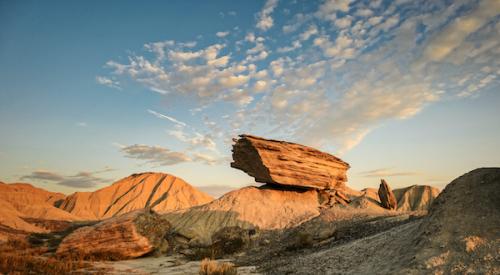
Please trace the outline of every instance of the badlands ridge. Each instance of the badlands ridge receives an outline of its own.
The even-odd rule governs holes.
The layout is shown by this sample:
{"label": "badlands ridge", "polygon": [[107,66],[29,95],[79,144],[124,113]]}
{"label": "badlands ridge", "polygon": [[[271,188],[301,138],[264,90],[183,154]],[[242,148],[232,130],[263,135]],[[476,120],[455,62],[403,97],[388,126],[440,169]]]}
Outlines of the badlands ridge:
{"label": "badlands ridge", "polygon": [[215,199],[173,175],[149,172],[131,175],[95,192],[77,192],[68,196],[43,190],[24,183],[0,184],[0,240],[29,237],[37,233],[51,234],[59,239],[52,251],[58,255],[78,254],[96,258],[103,255],[116,260],[157,254],[180,255],[189,259],[232,257],[236,265],[257,265],[260,272],[273,274],[292,273],[343,273],[410,274],[477,271],[494,274],[499,270],[499,254],[500,169],[496,168],[475,170],[450,183],[442,193],[432,186],[418,185],[392,190],[386,180],[381,180],[379,189],[352,190],[347,184],[347,171],[351,165],[334,156],[303,145],[246,135],[242,135],[234,142],[232,167],[242,170],[264,185],[243,187]]}

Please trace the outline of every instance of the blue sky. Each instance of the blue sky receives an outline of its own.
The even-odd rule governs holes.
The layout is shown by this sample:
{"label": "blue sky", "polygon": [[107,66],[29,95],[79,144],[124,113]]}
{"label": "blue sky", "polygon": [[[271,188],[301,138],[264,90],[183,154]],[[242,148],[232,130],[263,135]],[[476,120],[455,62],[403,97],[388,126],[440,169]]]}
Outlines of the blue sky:
{"label": "blue sky", "polygon": [[0,180],[7,182],[26,181],[48,189],[67,193],[94,190],[137,171],[167,171],[209,191],[251,184],[253,180],[242,172],[229,167],[231,138],[243,133],[293,141],[313,146],[339,156],[351,164],[348,184],[357,189],[377,186],[380,178],[386,178],[395,188],[419,183],[442,187],[453,178],[479,166],[497,166],[500,162],[499,84],[500,64],[500,4],[496,1],[269,1],[152,1],[145,3],[130,1],[48,1],[0,1],[0,163]]}

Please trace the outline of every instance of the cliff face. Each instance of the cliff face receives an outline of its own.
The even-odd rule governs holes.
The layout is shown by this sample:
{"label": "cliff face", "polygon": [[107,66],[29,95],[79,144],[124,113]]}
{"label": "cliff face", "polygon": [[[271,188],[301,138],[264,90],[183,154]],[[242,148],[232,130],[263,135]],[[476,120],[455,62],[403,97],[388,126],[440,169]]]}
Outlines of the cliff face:
{"label": "cliff face", "polygon": [[186,208],[207,203],[214,199],[210,196],[198,190],[181,179],[168,174],[158,173],[143,173],[132,175],[116,182],[109,186],[93,192],[77,192],[67,197],[61,205],[60,208],[86,220],[97,220],[104,219],[120,215],[136,210],[146,208],[150,208],[159,213],[164,213],[170,211]]}
{"label": "cliff face", "polygon": [[259,182],[284,186],[321,189],[339,189],[344,186],[347,179],[346,173],[350,166],[345,162],[334,156],[307,146],[283,141],[271,140],[249,135],[240,135],[240,137],[233,146],[233,161],[231,167],[242,170]]}

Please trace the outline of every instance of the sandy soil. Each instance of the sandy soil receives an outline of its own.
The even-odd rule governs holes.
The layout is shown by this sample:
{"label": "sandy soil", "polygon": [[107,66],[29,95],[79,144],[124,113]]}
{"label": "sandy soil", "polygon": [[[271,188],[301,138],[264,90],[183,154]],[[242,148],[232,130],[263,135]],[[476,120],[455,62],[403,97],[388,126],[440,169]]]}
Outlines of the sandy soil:
{"label": "sandy soil", "polygon": [[[95,264],[95,267],[104,268],[107,274],[156,274],[175,275],[198,274],[201,261],[186,261],[182,256],[163,256],[161,257],[149,257],[123,261],[111,262],[104,262]],[[255,266],[246,266],[244,267],[238,267],[238,275],[257,274]],[[231,262],[231,259],[220,259],[219,261]]]}

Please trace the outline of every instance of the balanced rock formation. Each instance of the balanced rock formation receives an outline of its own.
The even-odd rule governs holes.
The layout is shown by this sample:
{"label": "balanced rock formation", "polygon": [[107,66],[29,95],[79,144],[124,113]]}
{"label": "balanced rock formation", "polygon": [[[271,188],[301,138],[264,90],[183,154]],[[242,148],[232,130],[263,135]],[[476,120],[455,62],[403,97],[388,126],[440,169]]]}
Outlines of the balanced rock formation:
{"label": "balanced rock formation", "polygon": [[393,210],[397,208],[397,201],[395,196],[391,189],[384,179],[382,179],[378,191],[378,193],[380,200],[382,206],[387,209]]}
{"label": "balanced rock formation", "polygon": [[435,199],[440,193],[439,189],[431,186],[425,185],[415,185],[404,188],[394,189],[393,191],[398,203],[397,209],[401,211],[416,211],[429,210],[430,207]]}
{"label": "balanced rock formation", "polygon": [[233,162],[231,163],[231,167],[242,170],[259,182],[284,186],[321,189],[338,189],[344,186],[347,179],[346,173],[349,168],[349,164],[334,156],[303,145],[282,141],[266,139],[249,135],[240,135],[239,139],[235,141],[232,151]]}
{"label": "balanced rock formation", "polygon": [[159,213],[163,213],[208,203],[214,199],[210,196],[198,190],[181,179],[171,175],[162,173],[142,173],[140,174],[134,174],[118,181],[107,187],[98,190],[94,192],[77,192],[67,197],[60,206],[62,209],[86,220],[99,220],[117,216],[136,210],[145,208],[149,208]]}
{"label": "balanced rock formation", "polygon": [[79,228],[63,239],[57,250],[57,254],[61,256],[70,256],[74,255],[88,259],[116,260],[134,258],[150,253],[157,249],[164,251],[169,246],[165,238],[170,228],[170,223],[154,212],[138,210],[127,214],[105,220],[91,226],[87,226]]}

